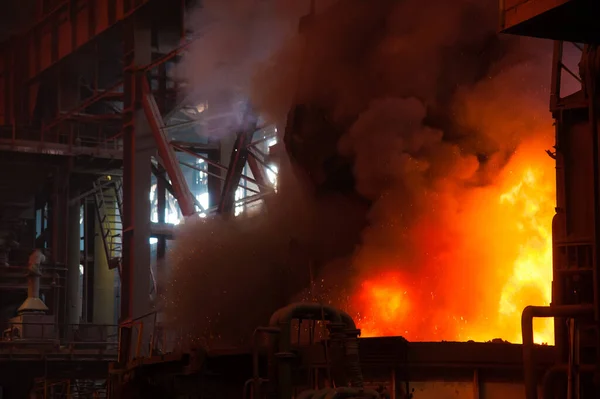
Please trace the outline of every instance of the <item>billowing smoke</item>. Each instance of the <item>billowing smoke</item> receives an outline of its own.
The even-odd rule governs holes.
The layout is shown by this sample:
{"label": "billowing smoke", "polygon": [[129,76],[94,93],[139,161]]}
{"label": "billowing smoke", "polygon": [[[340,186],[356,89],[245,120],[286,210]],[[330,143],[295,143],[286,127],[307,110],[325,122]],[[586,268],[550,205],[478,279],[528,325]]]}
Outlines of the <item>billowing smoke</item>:
{"label": "billowing smoke", "polygon": [[[294,294],[347,307],[354,316],[372,318],[368,304],[355,294],[370,276],[392,272],[391,280],[400,276],[407,291],[416,291],[410,302],[434,301],[422,306],[412,306],[410,311],[427,310],[412,327],[422,330],[413,339],[454,339],[460,336],[457,325],[433,320],[463,318],[487,320],[484,310],[500,300],[498,292],[489,294],[508,281],[510,273],[491,269],[501,267],[503,259],[491,259],[500,251],[507,260],[519,257],[519,245],[504,247],[499,241],[518,231],[493,224],[502,220],[476,201],[496,201],[489,188],[505,189],[515,153],[519,154],[524,143],[538,155],[551,145],[551,121],[547,112],[549,51],[543,44],[496,35],[497,9],[496,0],[430,0],[425,3],[415,0],[343,0],[318,3],[318,13],[304,24],[301,34],[293,34],[301,1],[280,1],[277,8],[268,7],[269,1],[219,1],[220,32],[190,55],[196,73],[188,69],[195,93],[230,81],[236,94],[249,99],[266,119],[282,126],[292,104],[306,104],[321,109],[333,130],[320,132],[324,136],[338,132],[337,149],[341,157],[351,160],[356,191],[362,199],[336,195],[314,198],[282,167],[281,190],[267,214],[256,218],[225,221],[208,219],[185,227],[170,258],[173,273],[167,295],[171,317],[195,333],[228,334],[228,341],[251,330]],[[319,281],[308,289],[308,265],[316,265]],[[201,13],[210,14],[210,1]]]}
{"label": "billowing smoke", "polygon": [[175,248],[169,251],[167,263],[171,274],[166,287],[166,309],[171,322],[189,333],[192,338],[202,337],[209,343],[225,345],[239,344],[249,337],[254,328],[267,322],[274,310],[287,304],[294,295],[309,285],[315,265],[351,252],[358,241],[364,210],[357,210],[360,206],[342,197],[332,197],[318,203],[303,193],[296,184],[286,184],[287,192],[268,204],[268,212],[248,217],[240,216],[229,221],[217,218],[186,222],[178,232]]}

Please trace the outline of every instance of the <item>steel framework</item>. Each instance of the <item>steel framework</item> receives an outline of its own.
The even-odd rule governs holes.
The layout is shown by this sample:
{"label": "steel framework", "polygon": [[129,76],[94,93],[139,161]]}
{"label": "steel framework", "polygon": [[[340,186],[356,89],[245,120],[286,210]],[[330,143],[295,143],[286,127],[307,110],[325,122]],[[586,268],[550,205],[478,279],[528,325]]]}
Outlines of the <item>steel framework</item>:
{"label": "steel framework", "polygon": [[[177,99],[180,83],[170,78],[166,71],[176,63],[198,36],[190,35],[183,23],[190,1],[144,0],[88,0],[46,1],[40,7],[38,20],[3,46],[0,52],[0,85],[6,94],[0,98],[0,150],[54,155],[65,159],[55,178],[52,236],[53,255],[66,263],[67,227],[59,222],[69,213],[68,205],[80,202],[89,192],[82,194],[70,188],[75,158],[104,159],[112,171],[122,165],[122,252],[120,309],[122,342],[120,347],[121,359],[129,359],[132,349],[131,338],[140,334],[140,324],[132,321],[149,311],[148,291],[151,269],[149,237],[154,236],[159,240],[158,256],[163,256],[170,229],[165,220],[166,195],[174,196],[184,218],[213,213],[231,214],[236,206],[262,199],[274,191],[268,179],[266,155],[257,148],[266,137],[253,120],[238,134],[232,149],[211,140],[177,140],[177,132],[197,128],[202,123],[192,118],[181,120],[173,117],[184,107],[192,105],[179,103]],[[194,194],[182,165],[208,176],[209,207],[203,207]],[[158,203],[158,223],[151,223],[148,198],[153,178],[157,181]],[[186,162],[181,155],[201,160],[206,167]],[[240,188],[252,194],[236,200],[236,191]],[[100,166],[97,174],[102,175],[108,168]],[[152,15],[162,15],[159,22]]]}

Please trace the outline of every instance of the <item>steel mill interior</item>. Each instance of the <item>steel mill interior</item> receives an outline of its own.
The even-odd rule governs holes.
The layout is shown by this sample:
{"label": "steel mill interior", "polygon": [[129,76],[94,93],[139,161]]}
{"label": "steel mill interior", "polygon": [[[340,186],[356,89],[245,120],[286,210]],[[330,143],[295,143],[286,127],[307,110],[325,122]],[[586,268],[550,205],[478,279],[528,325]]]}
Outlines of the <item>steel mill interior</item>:
{"label": "steel mill interior", "polygon": [[0,37],[0,398],[398,399],[595,398],[600,394],[600,143],[599,139],[600,5],[592,0],[24,0],[1,2]]}

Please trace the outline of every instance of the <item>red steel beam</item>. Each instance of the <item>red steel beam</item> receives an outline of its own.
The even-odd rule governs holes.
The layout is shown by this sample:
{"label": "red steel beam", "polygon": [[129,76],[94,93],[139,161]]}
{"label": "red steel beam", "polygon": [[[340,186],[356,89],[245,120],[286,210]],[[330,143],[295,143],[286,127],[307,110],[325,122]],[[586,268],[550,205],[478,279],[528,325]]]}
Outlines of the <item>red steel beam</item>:
{"label": "red steel beam", "polygon": [[243,174],[243,170],[248,158],[248,144],[251,142],[252,136],[255,130],[253,129],[250,131],[238,133],[234,147],[231,156],[220,201],[218,207],[217,212],[221,214],[229,214],[233,211],[235,204],[235,194],[241,178]]}
{"label": "red steel beam", "polygon": [[45,71],[84,46],[115,25],[130,17],[134,13],[149,2],[149,0],[119,1],[121,7],[113,9],[110,5],[111,1],[83,0],[66,0],[61,3],[50,12],[45,15],[16,39],[28,50],[28,62],[24,66],[27,70],[25,81],[32,81]]}
{"label": "red steel beam", "polygon": [[159,110],[149,86],[147,79],[143,79],[142,86],[143,95],[142,96],[142,103],[145,114],[149,122],[157,147],[159,155],[170,179],[174,190],[176,193],[177,200],[183,215],[187,217],[196,214],[195,204],[187,183],[179,166],[175,152],[171,147],[164,131],[164,124]]}
{"label": "red steel beam", "polygon": [[[48,131],[74,116],[74,115],[83,111],[87,108],[101,100],[108,99],[117,95],[122,97],[123,93],[117,92],[116,90],[123,86],[123,81],[119,81],[108,88],[98,92],[85,100],[79,105],[67,112],[62,114],[51,122],[43,127],[42,130],[44,133]],[[168,61],[181,52],[195,40],[195,37],[183,44],[164,56],[141,68],[143,71],[148,71]]]}
{"label": "red steel beam", "polygon": [[[228,168],[224,166],[217,162],[213,161],[208,157],[189,150],[177,144],[178,143],[171,142],[170,145],[178,151],[180,151],[202,160],[204,160],[207,164],[219,169],[227,172]],[[246,175],[242,174],[240,178],[250,183],[254,184],[258,186],[262,189],[268,189],[269,185],[261,185],[261,183],[254,179]],[[201,171],[210,175],[211,174],[203,170]],[[192,167],[188,165],[180,162],[180,163],[190,167]],[[220,180],[225,180],[224,178]],[[213,174],[213,176],[217,176]]]}
{"label": "red steel beam", "polygon": [[57,126],[61,123],[65,121],[75,115],[82,112],[87,108],[106,97],[112,94],[113,90],[117,89],[123,85],[123,81],[120,81],[112,86],[108,89],[91,96],[76,107],[56,118],[51,122],[43,127],[42,130],[43,133]]}

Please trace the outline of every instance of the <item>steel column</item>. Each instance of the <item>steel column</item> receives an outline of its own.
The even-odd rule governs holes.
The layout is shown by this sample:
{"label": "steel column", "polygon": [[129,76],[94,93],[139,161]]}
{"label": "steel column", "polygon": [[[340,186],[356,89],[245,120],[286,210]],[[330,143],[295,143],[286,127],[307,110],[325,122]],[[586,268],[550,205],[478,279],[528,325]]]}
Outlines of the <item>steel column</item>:
{"label": "steel column", "polygon": [[81,238],[80,227],[80,201],[74,203],[69,207],[68,222],[68,238],[67,277],[68,285],[67,304],[67,319],[69,324],[79,324],[81,313],[80,278],[79,277],[80,273],[79,269],[80,263],[80,242]]}
{"label": "steel column", "polygon": [[[148,20],[138,13],[134,18],[127,20],[124,29],[124,52],[125,56],[124,103],[123,122],[124,130],[123,211],[123,260],[121,288],[121,319],[124,324],[146,313],[149,309],[150,265],[150,249],[149,245],[150,229],[150,203],[148,197],[151,184],[151,157],[155,152],[154,142],[142,108],[142,84],[146,77],[144,72],[138,67],[148,64],[151,60],[151,34]],[[126,362],[132,349],[130,328],[124,328],[122,334],[120,361]],[[151,331],[148,327],[144,331]]]}
{"label": "steel column", "polygon": [[[164,224],[165,222],[166,201],[167,187],[168,183],[165,178],[161,178],[157,176],[157,186],[156,190],[157,194],[157,204],[158,224]],[[160,260],[164,258],[166,253],[166,237],[162,235],[158,237],[157,248],[157,259]],[[164,173],[164,170],[159,166],[160,173]]]}
{"label": "steel column", "polygon": [[65,264],[67,255],[67,238],[66,221],[68,213],[68,199],[69,185],[70,163],[67,161],[65,165],[56,168],[56,172],[54,178],[54,182],[52,202],[52,222],[51,257],[55,262]]}

